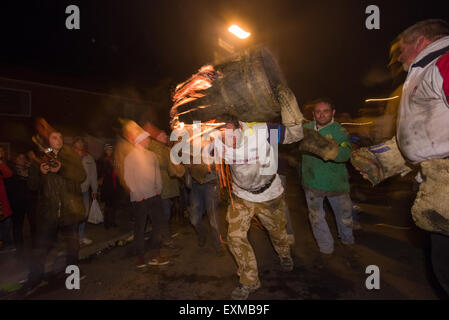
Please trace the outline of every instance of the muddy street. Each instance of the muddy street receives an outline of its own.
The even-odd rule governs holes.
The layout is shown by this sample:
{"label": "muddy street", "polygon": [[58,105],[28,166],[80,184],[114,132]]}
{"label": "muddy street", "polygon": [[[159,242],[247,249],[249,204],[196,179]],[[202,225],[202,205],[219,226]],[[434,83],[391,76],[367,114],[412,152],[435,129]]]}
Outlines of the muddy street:
{"label": "muddy street", "polygon": [[[263,227],[253,223],[248,236],[256,252],[262,288],[250,295],[250,299],[294,300],[303,299],[440,299],[442,295],[432,276],[426,255],[426,237],[424,232],[415,227],[409,213],[413,197],[410,180],[395,180],[371,190],[367,183],[360,181],[356,196],[361,209],[360,218],[362,229],[355,232],[356,245],[343,245],[338,240],[333,217],[327,206],[327,219],[335,240],[335,252],[331,255],[324,255],[320,253],[314,240],[308,220],[304,196],[293,169],[288,179],[287,200],[291,212],[296,241],[292,249],[295,266],[293,272],[282,273],[278,259]],[[148,266],[143,269],[136,269],[131,244],[123,247],[116,247],[81,262],[80,267],[87,276],[81,283],[80,290],[67,290],[64,285],[64,279],[41,288],[28,299],[123,299],[196,300],[225,300],[230,298],[230,293],[237,284],[236,265],[229,250],[221,257],[217,256],[209,237],[205,247],[198,246],[195,232],[186,219],[181,223],[172,222],[172,233],[179,233],[174,239],[177,249],[164,248],[162,254],[170,258],[170,265],[156,267]],[[380,273],[380,289],[368,290],[365,285],[367,277],[366,268],[371,265],[378,266]],[[222,238],[226,239],[225,205],[221,204],[220,211]]]}

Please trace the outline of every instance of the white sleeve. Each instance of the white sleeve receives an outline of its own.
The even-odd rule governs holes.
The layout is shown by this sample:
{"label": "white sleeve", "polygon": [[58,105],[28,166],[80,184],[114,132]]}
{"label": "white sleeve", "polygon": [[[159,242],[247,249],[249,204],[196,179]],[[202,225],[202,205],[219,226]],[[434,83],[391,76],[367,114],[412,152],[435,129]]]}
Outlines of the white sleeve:
{"label": "white sleeve", "polygon": [[133,159],[131,158],[132,154],[127,154],[129,155],[125,157],[124,164],[124,179],[126,184],[132,193],[133,190],[135,190],[135,186],[134,181],[135,183],[134,174],[134,170]]}

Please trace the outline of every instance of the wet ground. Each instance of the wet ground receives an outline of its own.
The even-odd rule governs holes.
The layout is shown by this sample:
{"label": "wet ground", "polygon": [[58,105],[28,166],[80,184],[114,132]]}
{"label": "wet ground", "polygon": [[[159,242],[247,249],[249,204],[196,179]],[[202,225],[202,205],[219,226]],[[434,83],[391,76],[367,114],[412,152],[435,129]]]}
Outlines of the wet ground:
{"label": "wet ground", "polygon": [[[279,261],[264,229],[254,224],[248,235],[256,253],[262,287],[250,296],[250,299],[438,299],[444,297],[433,278],[426,254],[426,234],[414,226],[409,212],[414,196],[411,179],[396,179],[373,189],[364,181],[357,181],[354,196],[362,210],[359,218],[363,229],[355,231],[356,244],[349,246],[341,244],[338,240],[332,214],[328,209],[327,218],[335,239],[335,252],[331,255],[320,254],[313,238],[308,220],[304,197],[293,169],[288,179],[287,201],[291,212],[296,241],[292,249],[295,268],[291,273],[285,273],[280,270]],[[179,249],[163,249],[163,255],[170,256],[171,264],[164,266],[136,270],[131,245],[113,248],[84,261],[79,265],[88,277],[81,281],[81,290],[66,290],[63,280],[44,286],[28,298],[33,299],[182,299],[190,300],[229,299],[231,291],[238,283],[235,263],[229,251],[222,257],[217,257],[209,238],[204,248],[198,247],[195,233],[187,221],[171,224],[172,233],[180,233],[174,240]],[[377,265],[380,271],[380,289],[367,290],[365,283],[368,276],[365,271],[368,265]],[[226,233],[225,204],[220,209],[221,230],[224,238]]]}

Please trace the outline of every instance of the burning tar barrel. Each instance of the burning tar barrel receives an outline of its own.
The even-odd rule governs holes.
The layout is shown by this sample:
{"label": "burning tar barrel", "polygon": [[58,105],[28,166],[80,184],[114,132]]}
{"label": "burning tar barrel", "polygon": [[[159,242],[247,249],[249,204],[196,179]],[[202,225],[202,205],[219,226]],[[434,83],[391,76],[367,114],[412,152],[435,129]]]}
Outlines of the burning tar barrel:
{"label": "burning tar barrel", "polygon": [[179,122],[190,123],[194,121],[200,121],[204,122],[218,119],[225,114],[232,115],[243,121],[269,121],[278,117],[280,113],[280,106],[276,92],[276,88],[281,84],[286,86],[286,82],[280,68],[275,59],[268,49],[261,47],[255,49],[248,50],[217,66],[208,65],[204,66],[188,80],[178,85],[173,96],[174,105],[171,110],[172,125]]}

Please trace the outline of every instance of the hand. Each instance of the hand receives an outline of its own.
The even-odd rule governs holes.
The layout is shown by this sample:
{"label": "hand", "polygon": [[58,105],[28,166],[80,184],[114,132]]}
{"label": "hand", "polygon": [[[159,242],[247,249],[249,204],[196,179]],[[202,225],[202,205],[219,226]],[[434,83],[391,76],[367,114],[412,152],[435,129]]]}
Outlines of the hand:
{"label": "hand", "polygon": [[50,172],[56,173],[60,170],[61,166],[62,165],[60,161],[56,160],[55,161],[57,165],[57,167],[50,167]]}
{"label": "hand", "polygon": [[287,87],[283,85],[279,85],[277,88],[277,97],[281,106],[281,112],[282,122],[286,127],[302,124],[304,118],[300,110],[295,96],[293,92]]}
{"label": "hand", "polygon": [[47,163],[43,162],[45,163],[41,163],[40,168],[41,173],[43,174],[47,174],[49,172],[50,168],[50,167]]}
{"label": "hand", "polygon": [[92,199],[95,200],[97,199],[97,193],[92,193]]}

